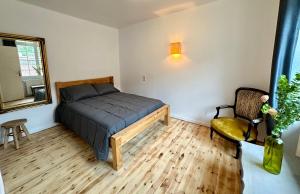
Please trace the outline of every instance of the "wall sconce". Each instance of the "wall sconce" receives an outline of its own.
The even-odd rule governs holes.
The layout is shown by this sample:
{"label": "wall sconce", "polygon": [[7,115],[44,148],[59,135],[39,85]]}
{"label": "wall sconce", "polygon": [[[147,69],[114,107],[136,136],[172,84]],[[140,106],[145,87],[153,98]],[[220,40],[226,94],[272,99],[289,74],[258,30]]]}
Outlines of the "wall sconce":
{"label": "wall sconce", "polygon": [[170,46],[170,54],[175,58],[179,58],[181,55],[182,54],[181,49],[181,42],[174,42],[176,43],[171,43]]}

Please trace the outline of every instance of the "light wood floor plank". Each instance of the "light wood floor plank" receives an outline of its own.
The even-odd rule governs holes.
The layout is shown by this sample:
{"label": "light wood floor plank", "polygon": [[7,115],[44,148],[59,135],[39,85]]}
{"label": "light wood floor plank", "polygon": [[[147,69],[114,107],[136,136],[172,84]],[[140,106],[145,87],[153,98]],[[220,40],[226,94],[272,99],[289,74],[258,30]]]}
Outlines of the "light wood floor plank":
{"label": "light wood floor plank", "polygon": [[213,142],[209,137],[209,129],[199,125],[175,119],[171,119],[170,127],[157,123],[125,145],[122,150],[124,162],[123,168],[115,172],[111,167],[111,153],[109,157],[110,162],[97,161],[91,148],[73,132],[61,126],[54,127],[32,135],[32,141],[20,141],[20,150],[15,150],[11,142],[8,149],[4,150],[2,145],[0,149],[0,165],[7,193],[26,193],[30,194],[39,193],[153,193],[226,193],[234,194],[241,192],[240,163],[232,157],[235,151],[234,145],[214,135]]}

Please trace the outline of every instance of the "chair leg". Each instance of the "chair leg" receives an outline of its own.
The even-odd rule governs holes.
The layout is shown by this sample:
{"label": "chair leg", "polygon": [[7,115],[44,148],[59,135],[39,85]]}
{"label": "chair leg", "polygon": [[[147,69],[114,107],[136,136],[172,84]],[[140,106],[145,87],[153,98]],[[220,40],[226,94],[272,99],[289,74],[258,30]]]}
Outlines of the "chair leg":
{"label": "chair leg", "polygon": [[213,138],[213,129],[211,129],[210,136],[211,141]]}
{"label": "chair leg", "polygon": [[242,143],[238,142],[236,148],[236,156],[234,157],[235,159],[239,159],[241,150],[241,144]]}

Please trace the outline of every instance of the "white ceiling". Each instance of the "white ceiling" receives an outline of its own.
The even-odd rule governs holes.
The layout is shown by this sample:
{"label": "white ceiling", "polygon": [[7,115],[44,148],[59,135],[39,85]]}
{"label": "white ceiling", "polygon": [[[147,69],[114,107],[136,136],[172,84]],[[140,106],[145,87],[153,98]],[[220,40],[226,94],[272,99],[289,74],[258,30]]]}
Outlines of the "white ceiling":
{"label": "white ceiling", "polygon": [[59,12],[76,17],[88,20],[102,24],[118,28],[124,27],[129,25],[153,18],[163,15],[192,8],[202,4],[210,2],[215,0],[19,0],[21,1]]}

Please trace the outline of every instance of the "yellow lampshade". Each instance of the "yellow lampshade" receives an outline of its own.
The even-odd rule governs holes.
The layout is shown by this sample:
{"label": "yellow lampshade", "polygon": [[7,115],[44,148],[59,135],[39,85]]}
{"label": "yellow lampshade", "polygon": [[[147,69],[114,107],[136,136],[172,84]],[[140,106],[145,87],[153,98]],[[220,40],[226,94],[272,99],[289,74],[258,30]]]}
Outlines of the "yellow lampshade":
{"label": "yellow lampshade", "polygon": [[181,43],[179,42],[174,42],[176,43],[171,43],[170,46],[170,54],[175,57],[179,57],[182,53],[181,52]]}

